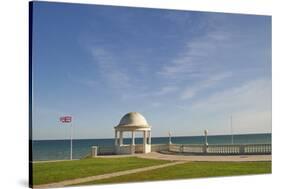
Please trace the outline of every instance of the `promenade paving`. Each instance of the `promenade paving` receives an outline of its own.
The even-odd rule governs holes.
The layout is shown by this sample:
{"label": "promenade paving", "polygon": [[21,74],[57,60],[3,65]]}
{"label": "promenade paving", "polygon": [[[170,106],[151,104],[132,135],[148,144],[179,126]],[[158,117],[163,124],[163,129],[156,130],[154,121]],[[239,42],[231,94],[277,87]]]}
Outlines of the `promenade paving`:
{"label": "promenade paving", "polygon": [[152,153],[142,154],[138,154],[137,156],[142,158],[155,159],[167,160],[176,161],[210,161],[229,162],[235,162],[254,161],[271,161],[273,156],[269,155],[195,155],[179,154],[167,153],[167,154],[155,152],[150,152]]}

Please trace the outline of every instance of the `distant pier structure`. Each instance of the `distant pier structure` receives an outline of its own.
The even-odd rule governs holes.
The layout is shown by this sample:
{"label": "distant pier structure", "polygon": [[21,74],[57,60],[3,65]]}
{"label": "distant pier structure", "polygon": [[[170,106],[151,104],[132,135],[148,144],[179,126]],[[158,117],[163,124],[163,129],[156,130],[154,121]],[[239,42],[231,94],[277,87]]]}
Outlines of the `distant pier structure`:
{"label": "distant pier structure", "polygon": [[[115,153],[118,154],[126,154],[143,153],[147,153],[151,152],[151,128],[144,117],[140,113],[136,112],[130,112],[125,115],[121,118],[120,123],[116,126],[114,127],[115,131]],[[123,144],[123,135],[126,131],[131,133],[131,144],[127,145]],[[143,134],[143,144],[135,144],[135,133],[137,132],[142,132]]]}

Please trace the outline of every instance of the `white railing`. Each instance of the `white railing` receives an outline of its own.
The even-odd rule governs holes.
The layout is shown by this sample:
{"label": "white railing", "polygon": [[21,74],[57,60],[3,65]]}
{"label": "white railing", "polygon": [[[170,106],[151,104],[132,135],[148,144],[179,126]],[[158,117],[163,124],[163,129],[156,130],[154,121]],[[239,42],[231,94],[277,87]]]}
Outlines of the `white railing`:
{"label": "white railing", "polygon": [[270,153],[272,152],[272,148],[271,144],[250,144],[248,145],[244,145],[244,152],[245,154],[258,153]]}
{"label": "white railing", "polygon": [[203,153],[204,151],[204,145],[195,145],[197,144],[191,145],[193,144],[188,145],[184,144],[170,144],[169,147],[169,151],[173,152],[190,153]]}
{"label": "white railing", "polygon": [[169,145],[167,144],[152,144],[151,146],[151,150],[152,152],[167,151],[169,150]]}
{"label": "white railing", "polygon": [[212,154],[240,154],[241,145],[209,145],[207,148],[207,153]]}
{"label": "white railing", "polygon": [[100,155],[111,155],[115,153],[115,147],[113,146],[98,146],[97,154]]}
{"label": "white railing", "polygon": [[197,145],[177,144],[172,144],[170,145],[169,146],[169,151],[173,152],[186,153],[197,153],[218,154],[271,154],[271,144],[233,144],[224,145],[226,144],[208,145],[209,146],[203,145]]}
{"label": "white railing", "polygon": [[186,152],[189,153],[187,152],[196,153],[203,153],[204,151],[204,146],[200,145],[183,145],[182,148],[182,152]]}
{"label": "white railing", "polygon": [[[201,144],[152,144],[151,147],[151,151],[154,152],[167,151],[179,153],[203,154],[212,154],[225,155],[229,154],[229,155],[252,154],[271,154],[271,144],[224,144],[208,145],[208,146]],[[112,155],[116,153],[116,151],[115,146],[98,146],[97,149],[97,155]],[[120,154],[126,154],[131,153],[131,149],[132,150],[130,145],[124,145],[118,148]],[[134,149],[133,149],[135,153],[142,153],[143,151],[143,144],[137,144]]]}
{"label": "white railing", "polygon": [[[109,155],[116,154],[116,150],[115,146],[97,146],[97,155]],[[154,144],[152,145],[151,146],[151,151],[155,152],[156,151],[168,151],[169,149],[169,145],[167,144]],[[131,145],[123,145],[118,148],[118,152],[122,154],[126,154],[131,152]],[[134,152],[137,153],[143,153],[143,144],[136,144],[134,147]],[[87,156],[89,155],[88,153]]]}

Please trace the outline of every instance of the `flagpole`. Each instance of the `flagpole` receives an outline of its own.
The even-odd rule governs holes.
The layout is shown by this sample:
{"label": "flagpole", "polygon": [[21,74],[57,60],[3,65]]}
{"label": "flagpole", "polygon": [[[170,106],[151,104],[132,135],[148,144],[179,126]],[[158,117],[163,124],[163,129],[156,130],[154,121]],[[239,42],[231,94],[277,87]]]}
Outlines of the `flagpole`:
{"label": "flagpole", "polygon": [[73,154],[72,146],[72,142],[73,136],[72,137],[73,133],[73,128],[72,128],[73,126],[72,121],[72,117],[70,116],[62,116],[61,118],[60,116],[60,120],[59,118],[60,122],[61,122],[67,125],[71,124],[70,125],[70,160],[74,159],[73,158],[72,154]]}
{"label": "flagpole", "polygon": [[70,134],[70,160],[72,160],[72,133],[73,135],[72,130],[73,125],[71,121],[70,125],[71,123],[70,128],[71,126],[70,131],[71,129]]}
{"label": "flagpole", "polygon": [[230,120],[231,134],[231,143],[233,144],[234,143],[233,138],[233,131],[232,120],[232,116],[231,114]]}

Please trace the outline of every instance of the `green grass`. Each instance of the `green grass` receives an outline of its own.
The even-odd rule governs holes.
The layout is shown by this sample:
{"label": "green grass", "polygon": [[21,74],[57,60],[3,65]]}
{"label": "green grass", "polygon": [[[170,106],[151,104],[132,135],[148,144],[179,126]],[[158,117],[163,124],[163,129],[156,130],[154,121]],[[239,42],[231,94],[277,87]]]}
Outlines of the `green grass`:
{"label": "green grass", "polygon": [[71,161],[53,162],[43,163],[33,163],[33,185],[52,183],[55,182],[72,179],[98,175],[108,173],[138,168],[149,166],[157,165],[170,162],[169,161],[159,160],[154,160],[144,159],[133,157],[128,157],[124,158],[96,158],[79,160]]}
{"label": "green grass", "polygon": [[206,177],[229,176],[239,175],[258,174],[262,174],[271,173],[271,162],[188,162],[190,163],[181,164],[173,166],[133,174],[115,177],[110,178],[96,181],[92,182],[84,183],[82,184],[91,184],[112,183],[131,182],[163,180],[178,179],[199,178]]}

